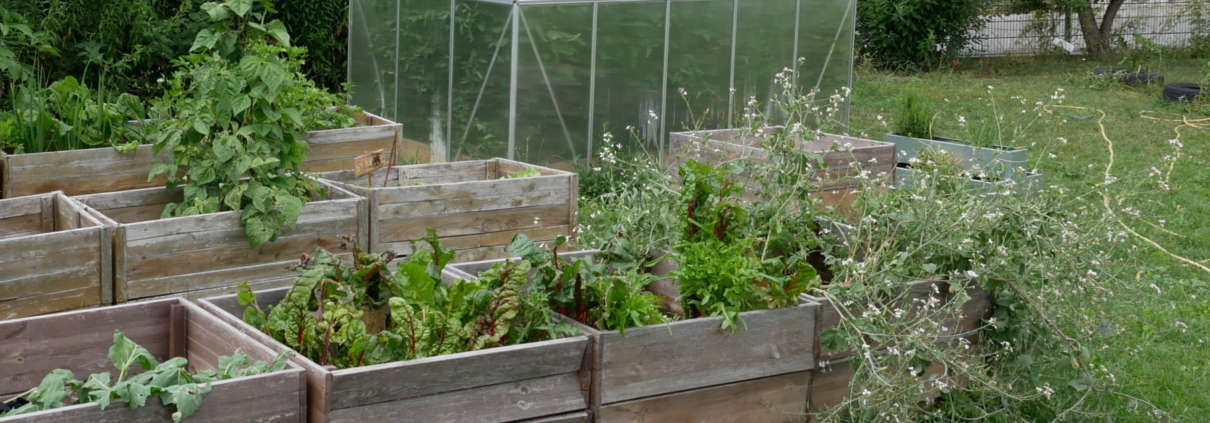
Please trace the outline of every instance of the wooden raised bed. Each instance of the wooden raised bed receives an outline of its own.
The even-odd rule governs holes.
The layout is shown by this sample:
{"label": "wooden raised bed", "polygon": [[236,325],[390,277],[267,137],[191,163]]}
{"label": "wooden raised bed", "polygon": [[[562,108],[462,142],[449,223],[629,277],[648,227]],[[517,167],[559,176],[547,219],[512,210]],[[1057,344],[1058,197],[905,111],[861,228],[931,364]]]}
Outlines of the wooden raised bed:
{"label": "wooden raised bed", "polygon": [[[162,151],[156,156],[151,145],[140,145],[133,153],[121,153],[109,147],[69,151],[21,154],[6,154],[0,150],[0,198],[10,198],[59,190],[69,195],[80,195],[165,186],[166,175],[147,180],[153,164],[169,162],[168,153]],[[389,153],[394,145],[401,154],[406,147],[400,134],[401,125],[369,113],[355,116],[360,126],[348,128],[307,132],[304,137],[311,146],[301,170],[311,172],[352,169],[352,159],[367,152],[382,149]]]}
{"label": "wooden raised bed", "polygon": [[[587,401],[581,387],[587,380],[585,356],[589,346],[589,337],[582,336],[340,370],[323,367],[300,354],[292,359],[306,370],[310,422],[455,422],[476,423],[499,422],[586,422]],[[242,321],[243,309],[233,295],[200,300],[202,307],[276,351],[292,351],[288,347]],[[288,288],[257,292],[257,302],[263,307],[274,306],[284,298]]]}
{"label": "wooden raised bed", "polygon": [[[804,294],[800,295],[800,301],[809,301],[819,304],[815,330],[814,345],[818,367],[815,371],[811,389],[810,410],[815,413],[840,404],[852,391],[850,383],[855,373],[851,361],[857,358],[853,350],[833,351],[821,347],[819,335],[825,331],[839,326],[842,316],[828,298]],[[962,306],[958,315],[927,314],[919,312],[919,302],[935,299],[943,303],[954,300],[955,293],[951,292],[949,282],[942,280],[924,280],[908,283],[904,307],[908,310],[905,319],[922,318],[933,319],[942,323],[944,331],[937,334],[942,343],[963,339],[977,347],[979,342],[978,331],[984,319],[990,315],[992,302],[991,294],[974,284],[966,289],[970,299]],[[934,362],[920,379],[924,381],[935,375],[946,377],[944,367]],[[856,304],[849,307],[850,311],[856,312],[862,308]]]}
{"label": "wooden raised bed", "polygon": [[[591,356],[590,403],[597,423],[675,421],[748,422],[778,422],[800,420],[805,411],[812,370],[816,362],[814,337],[818,304],[803,299],[798,306],[771,310],[759,310],[740,313],[747,329],[741,325],[737,333],[721,329],[722,317],[703,317],[644,327],[628,328],[623,338],[618,331],[601,331],[566,318],[593,338]],[[452,264],[446,271],[456,278],[467,278],[489,263]],[[675,290],[676,284],[669,283],[665,288]],[[674,301],[675,295],[664,300]]]}
{"label": "wooden raised bed", "polygon": [[[893,181],[895,165],[895,146],[889,143],[841,135],[823,134],[819,139],[800,143],[797,148],[822,155],[826,166],[814,172],[814,177],[819,183],[818,195],[823,201],[823,206],[837,206],[851,203],[863,183],[860,176],[863,171],[870,180]],[[691,159],[706,163],[739,159],[764,160],[770,152],[759,147],[764,137],[750,134],[744,129],[723,129],[718,130],[671,133],[669,153],[671,168],[674,173],[679,164]],[[755,199],[754,193],[760,186],[750,179],[746,170],[741,176],[746,183],[745,199]],[[780,127],[766,128],[771,131],[784,130]]]}
{"label": "wooden raised bed", "polygon": [[[114,330],[120,330],[130,339],[144,347],[161,361],[176,357],[188,358],[190,372],[217,368],[219,356],[231,356],[239,349],[255,360],[272,361],[276,353],[226,325],[197,306],[180,299],[163,299],[153,301],[0,322],[0,357],[4,357],[4,365],[0,367],[0,399],[5,399],[37,386],[52,369],[61,368],[72,371],[78,380],[86,378],[91,374],[116,371],[107,355],[113,343]],[[303,421],[304,383],[302,369],[290,362],[285,370],[215,382],[196,413],[184,421],[193,423],[214,422],[297,422]],[[131,411],[118,399],[103,410],[95,403],[80,404],[24,415],[0,418],[3,423],[66,422],[94,423],[157,422],[172,422],[170,415],[176,408],[165,408],[154,394],[143,407]]]}
{"label": "wooden raised bed", "polygon": [[[165,296],[183,296],[194,299],[234,292],[237,285],[247,282],[256,290],[289,285],[297,275],[288,268],[304,254],[308,254],[321,247],[340,254],[341,236],[354,236],[363,246],[365,237],[365,201],[341,188],[321,182],[326,187],[327,197],[314,199],[303,207],[295,229],[286,228],[275,242],[263,244],[254,250],[249,248],[244,228],[240,224],[241,211],[231,211],[165,219],[159,218],[167,203],[183,201],[183,189],[153,188],[75,197],[101,220],[113,225],[114,299],[116,303]],[[351,246],[345,253],[352,254]]]}
{"label": "wooden raised bed", "polygon": [[[938,336],[954,336],[975,331],[982,325],[982,320],[990,315],[992,302],[991,293],[973,283],[967,290],[970,299],[962,306],[960,316],[943,316],[936,313],[921,314],[916,304],[934,299],[942,303],[953,301],[956,294],[950,290],[950,282],[943,280],[922,280],[908,283],[906,288],[908,291],[904,299],[904,309],[908,311],[906,319],[925,318],[941,321],[946,330]],[[819,303],[819,313],[816,320],[816,334],[839,326],[841,319],[840,313],[827,297],[810,295],[805,293],[800,295],[800,300]],[[816,335],[816,350],[819,354],[819,360],[835,360],[853,355],[854,351],[826,351],[818,345],[819,339]],[[847,307],[852,312],[858,312],[863,307],[857,304]]]}
{"label": "wooden raised bed", "polygon": [[0,304],[0,320],[102,305],[112,304],[112,260],[110,239],[112,228],[87,213],[81,205],[59,192],[0,200]]}
{"label": "wooden raised bed", "polygon": [[[369,250],[376,253],[391,250],[404,257],[412,253],[411,241],[424,237],[429,229],[435,229],[444,247],[456,250],[455,261],[462,262],[506,257],[504,249],[515,234],[524,233],[536,242],[551,241],[561,235],[569,235],[576,224],[579,182],[578,174],[497,158],[496,159],[391,167],[357,179],[351,171],[324,173],[321,177],[369,200]],[[540,169],[540,176],[508,179],[508,175],[529,169]]]}

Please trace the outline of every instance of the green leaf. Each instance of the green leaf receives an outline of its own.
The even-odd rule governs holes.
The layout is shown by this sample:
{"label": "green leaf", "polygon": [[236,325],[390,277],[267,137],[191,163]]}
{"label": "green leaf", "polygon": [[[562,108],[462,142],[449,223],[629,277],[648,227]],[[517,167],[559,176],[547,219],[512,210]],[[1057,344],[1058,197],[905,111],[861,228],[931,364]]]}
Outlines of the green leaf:
{"label": "green leaf", "polygon": [[267,25],[268,33],[281,44],[286,47],[290,47],[290,36],[284,23],[278,20],[273,20]]}
{"label": "green leaf", "polygon": [[204,49],[212,49],[221,38],[221,34],[212,31],[208,29],[203,29],[198,33],[192,46],[189,51],[194,52]]}
{"label": "green leaf", "polygon": [[220,356],[218,362],[218,371],[220,375],[228,376],[232,376],[236,375],[240,367],[249,364],[251,361],[250,357],[243,353],[242,350],[237,349],[233,356]]}
{"label": "green leaf", "polygon": [[[228,16],[228,10],[223,4],[217,3],[209,2],[202,5],[201,9],[209,15],[212,21],[220,21],[226,19]],[[202,30],[206,32],[210,30]]]}
{"label": "green leaf", "polygon": [[[252,102],[251,98],[245,95],[242,95],[232,100],[231,104],[231,108],[233,115],[237,115],[242,112],[246,110],[251,106]],[[237,133],[237,135],[245,135],[241,133]],[[248,127],[242,127],[241,132],[244,128]],[[251,130],[249,127],[249,131]]]}
{"label": "green leaf", "polygon": [[225,163],[235,156],[235,150],[229,145],[237,142],[229,136],[224,136],[215,140],[211,149],[219,163]]}
{"label": "green leaf", "polygon": [[88,389],[89,393],[90,401],[98,403],[103,411],[110,403],[113,395],[110,385],[111,382],[109,373],[98,373],[90,376],[88,380],[84,383],[83,388]]}
{"label": "green leaf", "polygon": [[251,218],[244,221],[246,236],[249,242],[250,248],[255,248],[264,243],[269,242],[276,237],[277,229],[269,225],[260,218]]}
{"label": "green leaf", "polygon": [[1085,372],[1081,372],[1080,376],[1068,382],[1068,385],[1078,391],[1084,391],[1091,388],[1093,382],[1090,375]]}
{"label": "green leaf", "polygon": [[165,404],[175,404],[177,411],[172,414],[173,422],[178,422],[192,415],[200,408],[204,396],[211,391],[211,386],[208,384],[186,384],[173,386],[164,390],[160,395],[161,401]]}
{"label": "green leaf", "polygon": [[286,224],[292,229],[294,229],[304,204],[303,200],[297,197],[286,195],[280,195],[277,199],[281,205],[282,217]]}
{"label": "green leaf", "polygon": [[132,410],[145,405],[148,397],[152,394],[150,386],[134,383],[128,380],[120,382],[114,386],[113,390],[121,400],[127,403],[128,408]]}
{"label": "green leaf", "polygon": [[[124,375],[128,376],[130,367],[137,364],[144,370],[150,370],[156,367],[157,361],[153,355],[144,348],[136,343],[126,338],[122,332],[115,330],[114,337],[114,345],[110,348],[108,356],[111,360],[116,368]],[[125,379],[120,377],[119,382]]]}
{"label": "green leaf", "polygon": [[530,177],[541,176],[541,171],[537,168],[530,168],[525,170],[519,171],[507,176],[509,179]]}
{"label": "green leaf", "polygon": [[251,9],[253,5],[253,0],[228,0],[227,5],[236,15],[240,17],[244,17]]}
{"label": "green leaf", "polygon": [[203,135],[210,135],[210,123],[199,116],[191,120],[190,124],[194,130]]}

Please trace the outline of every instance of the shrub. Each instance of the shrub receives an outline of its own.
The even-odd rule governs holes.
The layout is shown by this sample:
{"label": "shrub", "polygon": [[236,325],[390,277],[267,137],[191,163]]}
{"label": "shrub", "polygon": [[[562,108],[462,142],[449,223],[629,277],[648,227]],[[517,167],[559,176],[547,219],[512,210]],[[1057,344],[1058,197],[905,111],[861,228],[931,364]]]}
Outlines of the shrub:
{"label": "shrub", "polygon": [[959,52],[977,40],[975,32],[985,24],[985,17],[980,14],[982,1],[976,0],[863,0],[858,4],[857,43],[862,54],[868,56],[880,67],[904,71],[915,71],[928,70],[956,57]]}

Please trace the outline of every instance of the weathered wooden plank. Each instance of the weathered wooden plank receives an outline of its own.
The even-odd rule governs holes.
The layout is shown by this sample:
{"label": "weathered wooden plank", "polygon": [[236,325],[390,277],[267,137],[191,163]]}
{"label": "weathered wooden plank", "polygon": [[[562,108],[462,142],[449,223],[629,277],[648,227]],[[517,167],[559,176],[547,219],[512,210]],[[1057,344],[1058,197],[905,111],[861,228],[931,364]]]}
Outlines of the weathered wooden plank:
{"label": "weathered wooden plank", "polygon": [[496,179],[484,181],[463,182],[446,184],[398,187],[381,190],[379,200],[381,204],[401,203],[443,199],[474,197],[488,195],[516,195],[524,193],[562,189],[566,187],[568,174],[543,176],[514,179]]}
{"label": "weathered wooden plank", "polygon": [[411,422],[434,422],[441,421],[471,423],[509,422],[585,409],[586,405],[575,373],[570,373],[441,394],[351,408],[332,410],[331,422],[361,422],[374,421]]}
{"label": "weathered wooden plank", "polygon": [[480,175],[479,180],[488,179],[485,173],[491,160],[475,160],[471,161],[462,161],[401,166],[398,170],[399,175],[404,179],[413,179],[436,178],[449,175],[471,175],[475,174]]}
{"label": "weathered wooden plank", "polygon": [[333,408],[341,409],[388,401],[498,384],[519,380],[576,372],[580,369],[588,344],[586,335],[556,340],[425,358],[382,365],[343,370],[335,373],[334,383],[330,391],[333,396]]}
{"label": "weathered wooden plank", "polygon": [[16,300],[37,301],[25,298],[77,289],[92,288],[96,290],[95,295],[100,295],[100,266],[92,265],[49,272],[42,272],[21,278],[11,278],[6,274],[0,274],[5,279],[0,282],[0,303]]}
{"label": "weathered wooden plank", "polygon": [[161,175],[147,182],[147,174],[141,172],[120,177],[114,176],[99,178],[90,175],[73,178],[38,181],[13,181],[11,191],[13,195],[27,195],[62,190],[69,195],[79,195],[137,189],[164,185],[166,181],[166,176]]}
{"label": "weathered wooden plank", "polygon": [[170,189],[162,188],[148,188],[115,192],[77,196],[73,197],[75,200],[100,212],[116,209],[149,205],[154,204],[163,204],[183,201],[183,188]]}
{"label": "weathered wooden plank", "polygon": [[[30,215],[40,214],[42,207],[40,197],[33,196],[29,197],[23,197],[8,199],[0,201],[0,220],[5,219]],[[1,224],[0,228],[4,228]]]}
{"label": "weathered wooden plank", "polygon": [[409,218],[479,211],[484,211],[559,204],[568,204],[570,196],[570,191],[566,186],[561,189],[506,195],[487,195],[472,197],[441,199],[402,203],[380,204],[379,209],[379,219],[384,220]]}
{"label": "weathered wooden plank", "polygon": [[806,408],[807,394],[810,388],[811,372],[806,371],[760,379],[659,396],[600,407],[596,421],[600,423],[625,423],[690,422],[777,423],[802,421]]}
{"label": "weathered wooden plank", "polygon": [[87,287],[49,293],[36,296],[10,300],[0,301],[0,319],[9,319],[64,311],[101,305],[101,300],[98,295],[99,287]]}
{"label": "weathered wooden plank", "polygon": [[[295,423],[301,420],[300,409],[284,405],[299,396],[298,386],[290,387],[299,377],[300,370],[291,369],[280,372],[212,383],[210,391],[202,401],[202,406],[187,421],[195,423],[208,422],[212,423],[231,422]],[[173,422],[170,416],[175,407],[164,407],[157,396],[151,396],[144,407],[131,410],[121,401],[116,401],[104,410],[94,402],[8,418],[0,419],[4,423],[28,423],[52,421],[62,423],[86,423]]]}
{"label": "weathered wooden plank", "polygon": [[380,136],[368,136],[363,138],[351,139],[333,143],[311,143],[307,156],[306,162],[302,165],[304,172],[315,172],[306,168],[314,162],[327,161],[338,159],[349,159],[376,150],[382,149],[389,153],[394,141],[394,134],[392,130],[387,130]]}
{"label": "weathered wooden plank", "polygon": [[[228,229],[240,226],[240,212],[230,211],[200,215],[156,220],[127,225],[127,241],[134,241],[171,235]],[[346,217],[355,217],[358,210],[358,200],[354,198],[308,202],[303,208],[299,218],[301,222]],[[105,215],[105,210],[99,210]]]}
{"label": "weathered wooden plank", "polygon": [[408,241],[421,238],[427,235],[427,229],[435,229],[440,236],[455,236],[552,226],[568,225],[568,204],[563,204],[453,214],[413,219],[385,219],[377,222],[381,229],[379,242],[393,242]]}
{"label": "weathered wooden plank", "polygon": [[[477,249],[485,247],[501,247],[506,246],[516,234],[525,234],[536,242],[551,241],[560,235],[570,235],[571,226],[561,225],[562,226],[547,227],[487,233],[450,237],[438,237],[443,248],[456,250],[456,254],[464,251]],[[393,243],[380,243],[376,246],[377,251],[391,250],[401,255],[410,255],[415,251],[409,242],[395,242]],[[431,248],[426,245],[417,244],[418,249],[425,250]]]}
{"label": "weathered wooden plank", "polygon": [[0,219],[0,235],[4,236],[9,239],[21,236],[26,236],[43,232],[42,225],[42,217],[40,212],[35,214],[30,214],[8,218]]}
{"label": "weathered wooden plank", "polygon": [[[137,261],[163,255],[176,254],[183,252],[221,247],[242,246],[246,251],[248,246],[246,231],[241,225],[202,232],[191,232],[130,241],[127,246],[127,252],[129,259]],[[356,235],[359,223],[353,214],[335,219],[300,221],[294,229],[284,228],[278,240],[307,236],[333,236],[339,234]]]}
{"label": "weathered wooden plank", "polygon": [[[237,293],[239,290],[238,285],[230,284],[228,285],[171,294],[167,296],[179,296],[190,301],[197,301],[204,298]],[[288,277],[264,279],[253,281],[248,281],[247,283],[253,291],[286,287],[292,286],[293,282],[297,277],[296,274]]]}
{"label": "weathered wooden plank", "polygon": [[304,253],[309,253],[320,247],[333,251],[340,247],[341,240],[331,235],[313,236],[309,235],[282,239],[269,243],[262,244],[252,251],[245,245],[229,246],[187,251],[149,257],[144,259],[127,254],[127,278],[131,281],[177,275],[181,275],[270,263],[279,262],[299,257]]}
{"label": "weathered wooden plank", "polygon": [[[395,131],[392,125],[379,125],[375,126],[358,126],[347,128],[324,130],[310,131],[304,134],[303,138],[313,149],[322,144],[330,144],[334,143],[341,144],[348,143],[352,141],[371,139],[386,139],[386,148],[390,148],[391,141],[395,138]],[[365,153],[362,151],[354,151],[350,150],[350,154],[355,155],[359,155]],[[376,147],[375,150],[384,147]]]}
{"label": "weathered wooden plank", "polygon": [[189,274],[185,276],[175,275],[158,278],[135,280],[129,283],[127,289],[131,298],[144,298],[173,293],[182,293],[224,286],[233,286],[245,282],[251,282],[295,276],[299,273],[289,270],[289,268],[299,263],[298,257],[290,260]]}
{"label": "weathered wooden plank", "polygon": [[816,308],[814,304],[804,304],[794,307],[741,313],[744,324],[735,332],[720,330],[722,317],[699,318],[660,325],[628,329],[625,339],[615,331],[601,332],[601,403],[605,404],[721,384],[809,370],[814,367],[814,337]]}
{"label": "weathered wooden plank", "polygon": [[168,302],[160,301],[110,307],[61,314],[25,318],[0,322],[0,349],[0,359],[4,364],[0,369],[0,395],[23,391],[37,385],[46,374],[69,363],[71,371],[84,375],[112,369],[112,364],[107,357],[108,350],[112,345],[114,330],[120,330],[128,337],[146,348],[157,357],[164,358],[167,352],[167,334]]}
{"label": "weathered wooden plank", "polygon": [[565,175],[570,172],[562,171],[550,168],[503,158],[494,158],[497,166],[495,177],[500,178],[506,177],[520,171],[527,170],[531,168],[535,168],[539,169],[541,175]]}
{"label": "weathered wooden plank", "polygon": [[113,276],[113,291],[114,303],[122,303],[128,301],[127,288],[127,284],[128,280],[127,276],[126,251],[126,227],[114,227],[112,232]]}
{"label": "weathered wooden plank", "polygon": [[114,149],[106,148],[14,155],[13,160],[12,177],[22,181],[39,181],[91,176],[98,177],[123,177],[134,178],[146,185],[150,168],[156,163],[168,163],[170,159],[166,151],[153,157],[151,145],[140,145],[133,153],[121,153]]}
{"label": "weathered wooden plank", "polygon": [[100,229],[81,230],[93,233],[89,243],[72,246],[79,249],[55,251],[48,254],[11,260],[0,261],[0,268],[4,269],[0,276],[4,280],[11,280],[22,279],[33,276],[52,274],[67,269],[74,269],[84,267],[99,268],[102,259],[101,254],[101,247],[98,236]]}
{"label": "weathered wooden plank", "polygon": [[575,412],[577,413],[572,413],[555,416],[547,417],[524,421],[524,423],[589,423],[589,415],[585,412]]}

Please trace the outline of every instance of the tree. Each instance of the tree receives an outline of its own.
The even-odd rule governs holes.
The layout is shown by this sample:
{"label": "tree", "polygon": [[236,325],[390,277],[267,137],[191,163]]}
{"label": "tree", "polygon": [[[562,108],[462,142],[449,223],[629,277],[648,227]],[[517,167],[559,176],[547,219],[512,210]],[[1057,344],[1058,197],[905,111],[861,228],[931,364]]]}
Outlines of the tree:
{"label": "tree", "polygon": [[1087,52],[1091,55],[1100,57],[1112,53],[1111,38],[1113,26],[1118,11],[1126,0],[1110,0],[1098,24],[1096,12],[1093,8],[1093,0],[1067,0],[1067,6],[1077,12],[1080,29],[1085,40]]}

